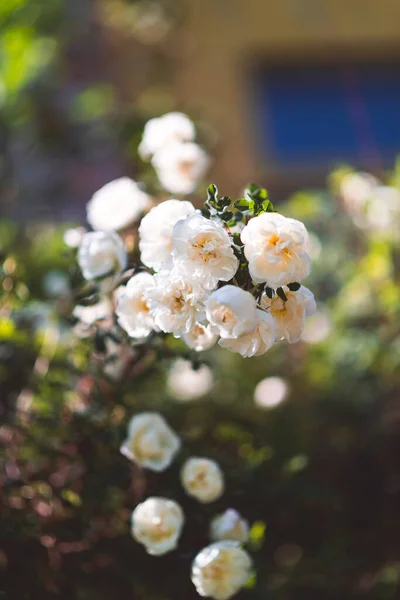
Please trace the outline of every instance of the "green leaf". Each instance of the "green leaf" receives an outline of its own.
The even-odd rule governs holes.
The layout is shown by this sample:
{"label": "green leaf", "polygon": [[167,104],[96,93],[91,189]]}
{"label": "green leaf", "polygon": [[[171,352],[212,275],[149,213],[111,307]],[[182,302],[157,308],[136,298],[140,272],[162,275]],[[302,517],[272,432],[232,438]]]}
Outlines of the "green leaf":
{"label": "green leaf", "polygon": [[268,298],[271,299],[272,299],[274,295],[273,291],[270,287],[266,286],[265,288],[265,292]]}
{"label": "green leaf", "polygon": [[287,297],[284,292],[282,287],[278,287],[276,291],[278,295],[282,300],[286,302],[287,301]]}
{"label": "green leaf", "polygon": [[274,208],[272,202],[269,200],[267,199],[263,201],[261,206],[264,212],[274,212]]}
{"label": "green leaf", "polygon": [[268,198],[268,193],[266,189],[265,188],[261,188],[257,185],[253,183],[248,186],[247,191],[249,195],[260,203]]}
{"label": "green leaf", "polygon": [[252,526],[250,531],[249,538],[249,542],[250,546],[253,551],[260,549],[264,543],[267,524],[263,521],[256,521]]}
{"label": "green leaf", "polygon": [[72,490],[68,489],[64,489],[61,493],[61,497],[72,505],[75,506],[80,506],[82,503],[81,497],[75,492]]}
{"label": "green leaf", "polygon": [[295,292],[299,290],[301,286],[301,284],[297,282],[292,282],[294,283],[289,283],[288,286],[289,290]]}
{"label": "green leaf", "polygon": [[231,198],[228,196],[223,196],[222,198],[218,200],[218,202],[219,206],[223,208],[228,207],[231,203]]}
{"label": "green leaf", "polygon": [[249,194],[254,195],[260,190],[260,188],[257,184],[253,183],[251,183],[247,186],[247,190]]}
{"label": "green leaf", "polygon": [[254,214],[255,208],[255,202],[252,200],[248,200],[244,198],[240,199],[234,203],[234,207],[241,212],[249,211],[252,214]]}
{"label": "green leaf", "polygon": [[229,211],[225,212],[223,212],[220,216],[222,220],[226,222],[231,220],[233,216],[233,213]]}
{"label": "green leaf", "polygon": [[244,259],[243,258],[243,254],[241,250],[236,247],[233,247],[233,250],[236,257],[240,260]]}
{"label": "green leaf", "polygon": [[207,191],[208,195],[207,200],[213,202],[217,202],[218,198],[218,189],[216,185],[214,184],[210,184]]}
{"label": "green leaf", "polygon": [[268,192],[265,188],[261,188],[253,183],[247,187],[246,194],[250,199],[254,201],[255,205],[255,210],[253,214],[259,215],[265,212],[275,212],[272,202],[268,198]]}

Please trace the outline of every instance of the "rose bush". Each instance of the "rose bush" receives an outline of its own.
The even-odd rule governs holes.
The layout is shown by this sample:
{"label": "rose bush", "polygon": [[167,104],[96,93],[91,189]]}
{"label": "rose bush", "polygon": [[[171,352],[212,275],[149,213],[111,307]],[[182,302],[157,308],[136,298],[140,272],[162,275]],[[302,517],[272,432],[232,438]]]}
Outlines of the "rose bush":
{"label": "rose bush", "polygon": [[[149,328],[140,298],[132,295],[134,310],[129,309],[130,281],[142,274],[152,279],[154,270],[141,263],[135,228],[121,235],[128,257],[127,271],[121,274],[117,260],[111,288],[104,287],[102,278],[83,282],[70,251],[44,231],[8,242],[14,229],[8,225],[0,234],[2,299],[0,325],[2,423],[0,433],[5,467],[2,479],[1,584],[11,597],[24,598],[28,590],[45,598],[65,594],[105,600],[115,593],[116,581],[121,598],[196,598],[203,589],[215,594],[236,593],[245,584],[243,595],[252,598],[295,596],[344,598],[394,596],[396,589],[396,550],[398,513],[396,396],[399,384],[398,331],[399,318],[398,245],[391,230],[359,228],[337,200],[325,193],[294,195],[279,211],[305,221],[311,238],[308,253],[314,265],[308,286],[318,295],[317,313],[304,319],[315,308],[303,285],[273,289],[249,280],[247,268],[238,268],[234,282],[220,282],[216,290],[205,290],[204,313],[211,317],[178,338],[154,329],[143,337],[131,337],[121,315],[139,317],[125,322]],[[255,569],[241,568],[227,556],[219,563],[220,552],[201,552],[214,541],[211,523],[232,506],[250,526],[246,549]],[[209,502],[201,502],[186,492],[180,474],[189,457],[205,457],[218,464],[223,475],[223,494]],[[254,308],[275,321],[275,338],[288,337],[293,342],[304,325],[305,333],[297,344],[274,344],[267,355],[244,360],[239,352],[222,351],[214,342],[239,344],[255,336]],[[155,471],[140,463],[146,456],[157,463],[171,454],[171,442],[164,426],[140,427],[133,445],[140,460],[128,460],[118,452],[130,418],[144,412],[158,415],[181,443],[166,469]],[[164,390],[176,359],[184,356],[187,376],[206,384],[202,362],[214,371],[213,384],[196,402],[176,403]],[[154,543],[133,543],[130,522],[131,511],[153,498],[178,503],[185,515],[185,525],[176,539],[180,518],[158,509],[143,516],[144,540]],[[247,264],[239,234],[257,209],[246,196],[237,223],[225,227],[240,265]],[[214,215],[216,223],[233,223],[236,209],[212,197],[202,216]],[[198,570],[190,582],[190,565],[197,554],[216,568]],[[232,514],[217,527],[218,535],[237,535]],[[58,291],[53,297],[47,273],[59,271],[72,286],[62,286],[60,277],[54,278]],[[161,539],[169,549],[163,557],[148,553]],[[228,288],[227,296],[208,309],[209,298]],[[251,316],[231,297],[230,285],[237,290]],[[119,316],[117,306],[124,294],[128,303]],[[208,490],[205,474],[193,484]],[[76,303],[73,331],[67,327]],[[388,548],[384,554],[376,555],[376,546]],[[371,587],[365,593],[360,590],[367,580]],[[386,506],[384,524],[379,507]],[[192,379],[189,388],[201,390]]]}

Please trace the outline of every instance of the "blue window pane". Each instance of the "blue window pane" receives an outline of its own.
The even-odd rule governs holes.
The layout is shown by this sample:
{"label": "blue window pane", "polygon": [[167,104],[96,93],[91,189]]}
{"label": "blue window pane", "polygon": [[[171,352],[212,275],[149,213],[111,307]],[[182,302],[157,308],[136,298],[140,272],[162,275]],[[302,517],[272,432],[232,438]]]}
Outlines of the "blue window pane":
{"label": "blue window pane", "polygon": [[398,68],[394,67],[378,67],[373,70],[361,70],[360,81],[361,94],[365,98],[366,108],[369,117],[371,129],[376,145],[382,156],[391,158],[400,151],[400,72]]}
{"label": "blue window pane", "polygon": [[257,98],[262,140],[266,140],[276,161],[283,163],[300,163],[330,164],[339,160],[348,160],[358,164],[366,163],[373,158],[392,160],[400,148],[400,68],[396,66],[331,65],[324,67],[297,67],[268,69],[259,79]]}

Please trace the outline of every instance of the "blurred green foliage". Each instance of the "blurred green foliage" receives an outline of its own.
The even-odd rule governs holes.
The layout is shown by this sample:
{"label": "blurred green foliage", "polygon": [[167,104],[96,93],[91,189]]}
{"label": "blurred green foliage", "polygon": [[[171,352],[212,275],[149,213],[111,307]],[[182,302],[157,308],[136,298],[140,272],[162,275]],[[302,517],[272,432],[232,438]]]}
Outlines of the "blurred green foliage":
{"label": "blurred green foliage", "polygon": [[62,3],[58,0],[8,0],[0,5],[0,106],[10,108],[20,96],[21,89],[54,59],[56,47],[56,33],[62,21]]}
{"label": "blurred green foliage", "polygon": [[[291,346],[280,344],[265,356],[250,361],[214,348],[203,357],[215,370],[216,386],[204,400],[178,404],[165,389],[171,359],[143,362],[141,368],[113,381],[104,369],[109,360],[71,329],[73,300],[70,290],[78,279],[74,254],[64,246],[60,228],[30,225],[23,230],[10,220],[0,222],[0,490],[2,506],[0,534],[0,589],[7,600],[110,600],[173,600],[198,598],[188,576],[194,554],[208,542],[207,527],[212,516],[230,506],[239,510],[252,526],[249,548],[255,560],[255,578],[237,598],[284,600],[394,600],[400,575],[400,252],[398,242],[378,232],[359,231],[329,191],[301,191],[277,209],[304,222],[312,233],[313,273],[308,284],[317,297],[319,313],[309,321],[304,342]],[[71,154],[80,154],[75,128],[69,139],[59,111],[53,119],[46,103],[39,116],[44,94],[32,99],[30,84],[47,69],[46,85],[52,84],[53,66],[72,28],[64,13],[67,3],[56,0],[8,0],[0,3],[0,104],[3,126],[9,130],[26,121],[51,149],[72,146]],[[140,410],[160,410],[183,438],[183,452],[172,468],[160,475],[138,471],[118,451],[129,418]],[[188,519],[178,550],[162,558],[149,557],[129,534],[129,516],[141,498],[154,494],[169,496],[181,502]],[[70,120],[84,125],[100,120],[102,132],[108,125],[105,118],[111,113],[126,156],[135,157],[141,120],[130,106],[120,111],[113,87],[102,81],[79,89],[68,107]],[[190,453],[217,458],[226,473],[227,491],[220,501],[204,507],[185,496],[179,484],[179,466]],[[254,388],[264,377],[280,376],[288,386],[288,396],[279,405],[262,408],[254,403]],[[144,94],[142,110],[151,113],[152,104]],[[392,175],[392,184],[399,184],[399,168]],[[50,116],[50,125],[41,129],[40,123]],[[171,342],[169,350],[179,349],[179,342]],[[160,107],[159,94],[151,98]],[[90,128],[88,138],[97,140]]]}
{"label": "blurred green foliage", "polygon": [[[165,600],[197,598],[189,577],[190,563],[197,551],[208,543],[208,522],[226,507],[237,508],[252,525],[249,547],[255,561],[255,577],[237,598],[389,600],[395,598],[400,572],[400,422],[399,411],[400,371],[400,250],[397,242],[378,232],[359,231],[331,193],[326,191],[298,193],[278,210],[304,220],[310,231],[314,268],[308,285],[315,291],[320,311],[308,323],[304,341],[294,345],[279,344],[265,356],[247,360],[216,348],[205,353],[204,360],[213,367],[217,383],[205,399],[184,403],[175,401],[164,388],[171,359],[147,360],[113,381],[104,373],[105,357],[92,350],[89,340],[80,338],[68,327],[73,301],[68,289],[52,297],[45,282],[48,271],[62,273],[71,286],[77,277],[73,252],[63,249],[61,232],[53,228],[35,228],[22,232],[8,222],[2,230],[2,302],[0,312],[2,439],[4,472],[2,476],[3,511],[0,538],[1,582],[8,599],[71,598],[105,600],[111,597]],[[141,472],[118,453],[128,419],[140,410],[160,410],[183,438],[183,450],[174,465],[162,474]],[[178,549],[162,558],[149,557],[129,534],[129,516],[136,504],[147,495],[163,495],[180,501],[188,519]],[[190,454],[216,457],[226,474],[227,489],[222,499],[205,507],[186,497],[179,483],[179,466]],[[267,396],[264,408],[254,402],[254,389],[261,379],[271,376],[283,378],[289,390],[283,401],[272,406]]]}
{"label": "blurred green foliage", "polygon": [[[179,4],[172,0],[3,0],[0,7],[0,215],[25,220],[48,220],[83,217],[84,204],[98,186],[124,173],[134,175],[137,170],[137,146],[144,123],[149,117],[175,107],[176,103],[165,83],[166,77],[172,78],[172,58],[163,38],[171,34],[180,16]],[[133,64],[114,65],[127,54],[131,57]],[[142,57],[145,47],[146,61],[135,61],[134,47]],[[150,174],[143,174],[145,182],[150,180]],[[151,47],[153,43],[158,47],[155,52]],[[131,83],[133,69],[136,73]]]}

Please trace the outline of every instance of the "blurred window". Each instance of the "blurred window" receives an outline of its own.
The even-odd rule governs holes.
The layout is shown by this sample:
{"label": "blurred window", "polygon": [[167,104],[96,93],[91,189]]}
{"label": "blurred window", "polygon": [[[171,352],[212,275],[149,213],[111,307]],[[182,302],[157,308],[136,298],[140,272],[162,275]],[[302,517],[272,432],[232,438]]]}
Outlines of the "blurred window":
{"label": "blurred window", "polygon": [[348,161],[357,166],[371,169],[392,163],[400,148],[400,65],[382,64],[365,65],[359,64],[330,65],[323,66],[286,66],[264,69],[258,78],[257,93],[258,130],[262,141],[264,153],[277,167],[306,165],[312,163],[315,168],[331,166],[339,161]]}

